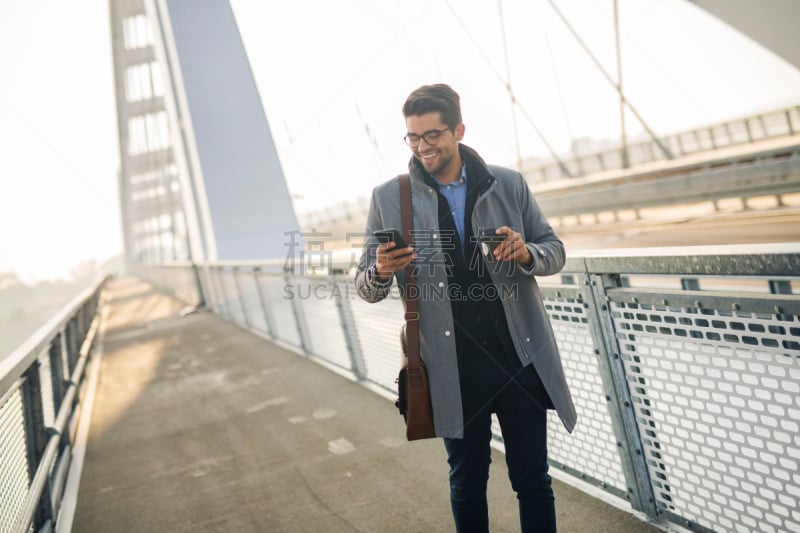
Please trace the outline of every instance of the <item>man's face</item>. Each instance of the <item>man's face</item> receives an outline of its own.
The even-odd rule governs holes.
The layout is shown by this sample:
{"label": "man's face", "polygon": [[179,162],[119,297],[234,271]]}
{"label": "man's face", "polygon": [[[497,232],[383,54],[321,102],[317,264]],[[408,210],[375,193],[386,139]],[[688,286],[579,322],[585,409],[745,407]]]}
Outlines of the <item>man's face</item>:
{"label": "man's face", "polygon": [[[423,166],[428,173],[437,177],[441,174],[446,174],[452,170],[451,166],[459,164],[458,149],[458,142],[463,138],[464,128],[463,123],[456,126],[455,131],[450,130],[441,120],[441,112],[431,112],[420,115],[413,115],[406,117],[406,122],[408,134],[419,136],[419,144],[411,148],[414,156]],[[441,133],[435,143],[429,144],[421,137],[425,134],[437,130],[446,130]]]}

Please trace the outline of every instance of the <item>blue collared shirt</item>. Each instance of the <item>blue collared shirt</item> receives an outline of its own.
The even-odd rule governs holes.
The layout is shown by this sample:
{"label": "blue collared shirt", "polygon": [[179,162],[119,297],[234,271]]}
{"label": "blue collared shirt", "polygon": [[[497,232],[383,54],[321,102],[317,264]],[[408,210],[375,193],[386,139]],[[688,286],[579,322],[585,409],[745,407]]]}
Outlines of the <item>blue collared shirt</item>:
{"label": "blue collared shirt", "polygon": [[462,165],[461,177],[454,182],[445,184],[441,182],[434,176],[440,192],[444,196],[448,203],[458,233],[462,252],[464,249],[464,223],[467,192],[467,185],[466,164]]}

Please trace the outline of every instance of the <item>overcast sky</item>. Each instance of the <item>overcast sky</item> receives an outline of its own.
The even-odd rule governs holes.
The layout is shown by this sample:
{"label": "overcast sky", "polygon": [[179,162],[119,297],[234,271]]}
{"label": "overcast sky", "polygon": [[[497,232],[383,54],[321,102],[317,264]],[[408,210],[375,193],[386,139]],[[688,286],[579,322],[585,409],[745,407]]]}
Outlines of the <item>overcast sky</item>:
{"label": "overcast sky", "polygon": [[[514,164],[517,141],[524,156],[546,156],[544,145],[534,132],[532,122],[558,151],[567,151],[571,137],[617,138],[619,134],[619,108],[615,93],[544,0],[464,1],[427,0],[267,2],[254,0],[232,0],[233,5],[297,210],[303,211],[367,195],[373,186],[404,169],[409,153],[401,139],[405,132],[400,106],[408,93],[420,84],[447,81],[462,95],[466,140],[491,163]],[[83,0],[79,2],[0,0],[0,272],[15,271],[26,281],[64,276],[83,259],[103,260],[121,251],[116,175],[118,162],[107,1]],[[655,131],[662,134],[800,102],[800,73],[790,65],[684,0],[619,0],[624,85],[630,99]],[[610,73],[615,74],[612,1],[560,0],[558,4]],[[509,77],[520,106],[516,112],[518,135],[514,136],[511,107],[504,83]],[[630,115],[627,121],[632,134],[642,129]]]}

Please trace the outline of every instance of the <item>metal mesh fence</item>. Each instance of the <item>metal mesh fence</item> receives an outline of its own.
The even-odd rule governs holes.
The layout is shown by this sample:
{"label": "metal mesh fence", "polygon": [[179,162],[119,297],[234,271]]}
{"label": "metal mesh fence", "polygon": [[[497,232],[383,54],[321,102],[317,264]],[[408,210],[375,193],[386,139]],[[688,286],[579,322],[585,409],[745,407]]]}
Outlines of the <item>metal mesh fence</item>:
{"label": "metal mesh fence", "polygon": [[2,475],[2,491],[0,491],[0,531],[11,531],[15,524],[18,514],[21,509],[28,490],[29,480],[23,407],[20,391],[16,389],[0,408],[0,471]]}
{"label": "metal mesh fence", "polygon": [[391,391],[396,391],[395,380],[397,376],[402,355],[399,335],[403,320],[404,309],[395,288],[392,294],[379,304],[368,303],[358,298],[351,301],[351,308],[359,341],[364,358],[367,371],[367,379]]}
{"label": "metal mesh fence", "polygon": [[677,308],[613,301],[612,311],[658,507],[662,510],[709,529],[721,530],[800,531],[800,345],[800,324],[797,315],[732,312],[717,309]]}
{"label": "metal mesh fence", "polygon": [[301,309],[304,314],[310,338],[310,349],[312,353],[340,367],[347,369],[352,369],[352,362],[343,330],[339,311],[337,307],[337,299],[342,297],[339,286],[330,278],[324,278],[316,280],[308,279],[298,280],[296,284],[297,292],[295,296]]}
{"label": "metal mesh fence", "polygon": [[228,313],[231,320],[241,324],[247,324],[244,317],[241,298],[237,289],[236,282],[234,278],[235,272],[227,268],[222,270],[218,273],[220,286],[225,298],[225,305]]}
{"label": "metal mesh fence", "polygon": [[[633,508],[697,531],[800,531],[800,299],[790,292],[797,286],[799,255],[786,253],[684,257],[594,258],[571,262],[563,284],[542,286],[544,303],[554,331],[579,418],[574,434],[567,435],[554,412],[548,421],[549,457],[556,467],[628,500]],[[260,288],[266,324],[276,338],[329,361],[393,392],[401,354],[399,335],[404,310],[396,289],[378,305],[357,298],[351,278],[258,274],[258,281],[225,295],[230,307],[243,304],[253,310]],[[494,438],[501,439],[496,418],[493,423]],[[696,279],[711,271],[715,278]],[[291,285],[294,297],[287,297],[287,287]]]}
{"label": "metal mesh fence", "polygon": [[274,320],[275,331],[273,331],[273,335],[277,338],[294,346],[298,347],[302,346],[293,309],[290,299],[284,298],[284,288],[287,282],[282,277],[272,276],[265,276],[261,281],[261,287],[269,309],[271,316]]}
{"label": "metal mesh fence", "polygon": [[247,326],[261,332],[268,332],[268,328],[263,307],[258,292],[255,275],[252,271],[248,270],[240,269],[236,275],[237,286],[240,294],[241,302],[247,321]]}
{"label": "metal mesh fence", "polygon": [[626,494],[626,482],[621,466],[616,437],[613,432],[611,418],[593,341],[584,306],[578,298],[562,296],[562,291],[545,290],[545,305],[556,337],[564,368],[578,416],[578,424],[572,434],[567,434],[555,413],[550,413],[548,421],[548,457],[560,467],[569,470],[584,479],[601,484],[619,495]]}

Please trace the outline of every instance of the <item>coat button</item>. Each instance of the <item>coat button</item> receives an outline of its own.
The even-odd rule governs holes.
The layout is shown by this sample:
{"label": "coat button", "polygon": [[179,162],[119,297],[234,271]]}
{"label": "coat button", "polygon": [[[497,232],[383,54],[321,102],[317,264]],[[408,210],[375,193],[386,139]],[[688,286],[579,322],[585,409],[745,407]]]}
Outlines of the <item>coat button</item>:
{"label": "coat button", "polygon": [[446,335],[444,336],[450,336],[451,334],[450,330],[445,330],[444,334]]}
{"label": "coat button", "polygon": [[432,237],[433,239],[437,239],[438,238],[438,234],[436,234],[434,233]]}
{"label": "coat button", "polygon": [[530,338],[528,337],[526,337],[526,342],[530,342]]}
{"label": "coat button", "polygon": [[443,284],[445,283],[440,281],[438,284],[438,287],[444,287],[445,284]]}

